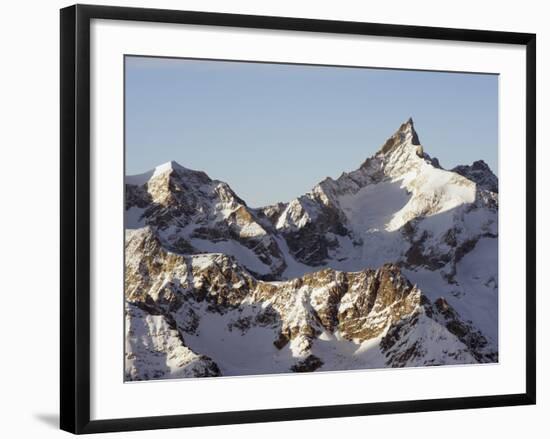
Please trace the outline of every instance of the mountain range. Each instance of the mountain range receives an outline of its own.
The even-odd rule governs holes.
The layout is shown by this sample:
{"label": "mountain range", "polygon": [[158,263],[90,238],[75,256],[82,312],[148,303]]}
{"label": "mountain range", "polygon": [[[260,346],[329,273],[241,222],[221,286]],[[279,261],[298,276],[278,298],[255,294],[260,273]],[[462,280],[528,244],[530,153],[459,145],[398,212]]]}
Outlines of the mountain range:
{"label": "mountain range", "polygon": [[352,172],[344,172],[338,179],[326,178],[305,194],[289,202],[253,209],[224,182],[211,179],[205,172],[188,169],[171,161],[143,174],[126,177],[125,216],[126,380],[137,380],[440,365],[498,362],[498,179],[483,160],[448,170],[425,152],[410,118],[375,153]]}

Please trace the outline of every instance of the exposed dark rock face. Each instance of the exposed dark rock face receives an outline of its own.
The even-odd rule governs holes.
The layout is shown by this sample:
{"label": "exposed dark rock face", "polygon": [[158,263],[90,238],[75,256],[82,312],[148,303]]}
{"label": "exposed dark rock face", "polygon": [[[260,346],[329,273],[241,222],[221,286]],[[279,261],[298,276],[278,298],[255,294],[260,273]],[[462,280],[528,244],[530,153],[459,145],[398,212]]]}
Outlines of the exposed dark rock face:
{"label": "exposed dark rock face", "polygon": [[457,313],[448,303],[444,298],[439,298],[434,303],[433,309],[438,312],[440,320],[445,324],[446,328],[468,347],[471,353],[480,363],[489,362],[498,362],[498,352],[486,349],[488,345],[487,339],[478,331],[477,331],[470,325],[461,320]]}
{"label": "exposed dark rock face", "polygon": [[300,361],[295,365],[290,368],[294,372],[312,372],[318,369],[323,365],[323,361],[315,355],[308,355],[305,359]]}
{"label": "exposed dark rock face", "polygon": [[[469,355],[480,362],[495,361],[497,353],[488,349],[485,338],[462,320],[445,300],[437,300],[434,305],[404,277],[397,265],[387,264],[377,270],[367,269],[353,274],[326,269],[289,281],[274,284],[257,280],[231,258],[224,255],[184,256],[166,252],[150,230],[135,231],[126,244],[136,258],[127,261],[126,286],[128,302],[149,315],[161,318],[182,347],[186,347],[183,334],[197,335],[203,317],[194,310],[202,303],[207,304],[208,312],[222,316],[231,311],[236,317],[226,325],[229,332],[237,331],[243,336],[255,328],[267,328],[272,331],[272,343],[277,350],[287,349],[290,342],[303,358],[289,368],[293,371],[313,371],[323,366],[323,361],[313,353],[316,341],[321,333],[338,333],[344,338],[358,343],[382,336],[381,351],[387,355],[386,366],[399,367],[422,360],[422,339],[409,346],[409,337],[421,323],[418,316],[430,319],[431,323],[447,330],[448,337],[454,336],[463,343],[459,356]],[[209,367],[199,369],[205,374],[215,374],[216,358],[201,357],[200,361]],[[139,365],[134,362],[135,376],[139,376]]]}
{"label": "exposed dark rock face", "polygon": [[459,165],[451,170],[465,177],[474,182],[484,189],[498,194],[498,179],[487,164],[483,160],[479,160],[470,165]]}
{"label": "exposed dark rock face", "polygon": [[350,340],[364,341],[379,336],[391,322],[399,320],[402,316],[410,313],[417,304],[415,297],[416,292],[410,282],[404,278],[396,265],[388,264],[377,270],[367,270],[360,274],[350,274],[350,282],[353,292],[344,298],[345,307],[338,315],[340,333]]}
{"label": "exposed dark rock face", "polygon": [[[414,145],[420,146],[419,138],[414,128],[414,124],[412,118],[409,118],[406,122],[401,125],[397,132],[392,135],[379,150],[379,154],[385,154],[389,153],[399,146],[404,142],[406,137],[408,133],[410,133],[411,139],[411,144]],[[422,152],[421,157],[423,154],[423,150]]]}
{"label": "exposed dark rock face", "polygon": [[292,254],[297,260],[303,263],[314,267],[322,265],[327,259],[329,255],[329,249],[337,245],[336,241],[327,239],[326,235],[335,223],[331,223],[330,221],[320,221],[313,224],[311,223],[299,229],[283,233],[283,235]]}
{"label": "exposed dark rock face", "polygon": [[[455,359],[465,354],[474,357],[476,361],[481,363],[498,361],[498,353],[488,348],[488,342],[483,335],[469,324],[461,320],[455,310],[442,298],[437,299],[433,304],[424,295],[420,299],[421,306],[392,324],[380,344],[381,350],[387,358],[386,365],[393,367],[404,367],[408,364],[422,359],[426,354],[428,344],[426,339],[418,337],[416,333],[417,328],[422,327],[422,321],[428,318],[433,322],[444,327],[462,342],[461,347],[453,351],[446,351],[447,356]],[[430,359],[427,364],[434,365],[443,365],[447,363],[440,360]]]}
{"label": "exposed dark rock face", "polygon": [[[411,238],[411,244],[405,255],[406,257],[405,262],[407,267],[423,267],[432,270],[436,270],[444,267],[452,258],[452,253],[436,253],[433,247],[426,245],[429,235],[428,231],[423,231],[419,238]],[[450,239],[447,233],[444,238],[447,243]],[[456,241],[454,241],[455,245],[456,247]]]}
{"label": "exposed dark rock face", "polygon": [[[483,300],[494,301],[498,291],[498,271],[484,277],[463,272],[476,264],[462,262],[478,252],[483,258],[498,235],[498,180],[483,161],[446,171],[423,150],[411,118],[377,152],[358,168],[335,179],[328,177],[303,196],[291,201],[257,209],[249,208],[226,183],[210,179],[204,172],[190,170],[172,162],[144,175],[130,178],[126,186],[127,217],[125,291],[127,306],[127,379],[131,380],[239,374],[239,352],[223,343],[227,338],[247,355],[253,350],[238,340],[249,340],[264,357],[253,357],[243,370],[253,373],[328,370],[371,367],[396,367],[493,362],[498,360],[497,341],[480,331],[463,306],[452,307],[465,297],[475,304],[475,296],[467,288],[479,287],[474,294],[486,294]],[[366,343],[379,353],[363,364],[360,351]],[[415,286],[407,278],[421,280]],[[430,280],[424,290],[424,279]]]}
{"label": "exposed dark rock face", "polygon": [[[265,223],[260,220],[253,209],[249,209],[244,201],[238,197],[226,183],[211,180],[206,173],[187,169],[175,163],[171,163],[164,171],[152,176],[145,182],[139,185],[126,184],[127,197],[126,208],[137,207],[144,210],[141,217],[144,226],[148,226],[161,241],[163,246],[172,251],[185,254],[207,253],[192,243],[197,239],[219,244],[223,248],[225,243],[235,242],[252,251],[266,267],[264,272],[257,272],[253,269],[249,268],[258,278],[273,279],[279,276],[286,269],[286,264],[277,242],[264,227]],[[190,232],[182,232],[186,227]]]}
{"label": "exposed dark rock face", "polygon": [[151,202],[151,198],[147,191],[145,187],[128,184],[126,184],[125,187],[126,192],[125,197],[125,208],[126,210],[132,207],[144,208],[148,206]]}

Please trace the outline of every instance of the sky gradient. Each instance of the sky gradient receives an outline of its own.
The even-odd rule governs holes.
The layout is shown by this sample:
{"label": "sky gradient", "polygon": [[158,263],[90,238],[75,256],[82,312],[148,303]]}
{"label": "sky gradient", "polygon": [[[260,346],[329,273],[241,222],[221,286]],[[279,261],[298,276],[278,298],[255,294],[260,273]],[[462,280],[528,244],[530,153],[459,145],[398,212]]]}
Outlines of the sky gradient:
{"label": "sky gradient", "polygon": [[211,178],[225,181],[253,208],[293,199],[306,192],[328,175],[336,179],[342,172],[356,169],[368,157],[374,154],[405,120],[412,117],[425,152],[440,159],[442,167],[449,168],[483,158],[498,175],[498,76],[491,75],[334,67],[191,60],[146,57],[126,57],[125,84],[126,175],[144,172],[171,159],[186,167],[205,171]]}

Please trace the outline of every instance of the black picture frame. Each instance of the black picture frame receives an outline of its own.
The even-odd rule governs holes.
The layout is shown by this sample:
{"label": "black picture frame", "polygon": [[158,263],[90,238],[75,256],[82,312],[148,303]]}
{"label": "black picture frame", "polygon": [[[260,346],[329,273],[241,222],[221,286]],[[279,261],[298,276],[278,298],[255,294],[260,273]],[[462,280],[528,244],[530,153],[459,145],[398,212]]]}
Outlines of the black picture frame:
{"label": "black picture frame", "polygon": [[[84,5],[75,5],[60,10],[60,58],[61,203],[60,340],[60,428],[75,434],[275,421],[445,410],[536,404],[536,323],[535,319],[536,257],[535,215],[536,209],[535,165],[536,153],[536,34],[352,22],[185,11]],[[526,393],[486,396],[292,408],[115,419],[90,420],[90,411],[90,124],[90,23],[91,19],[122,20],[316,32],[508,44],[526,46],[526,145],[527,149],[526,240],[526,358]]]}

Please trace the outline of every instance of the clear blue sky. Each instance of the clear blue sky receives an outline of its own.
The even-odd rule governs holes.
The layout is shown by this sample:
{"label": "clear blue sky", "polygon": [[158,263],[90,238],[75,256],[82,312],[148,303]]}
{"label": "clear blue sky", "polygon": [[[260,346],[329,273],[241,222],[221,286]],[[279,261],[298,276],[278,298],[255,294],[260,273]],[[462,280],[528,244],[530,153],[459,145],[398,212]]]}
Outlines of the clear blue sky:
{"label": "clear blue sky", "polygon": [[354,170],[378,149],[408,117],[412,116],[425,152],[440,159],[442,166],[448,168],[483,158],[497,174],[498,134],[498,76],[490,75],[251,63],[132,57],[126,57],[126,171],[128,175],[143,172],[172,159],[186,167],[206,171],[211,178],[225,181],[251,206],[256,207],[292,199],[306,192],[326,176],[337,177],[344,171]]}

